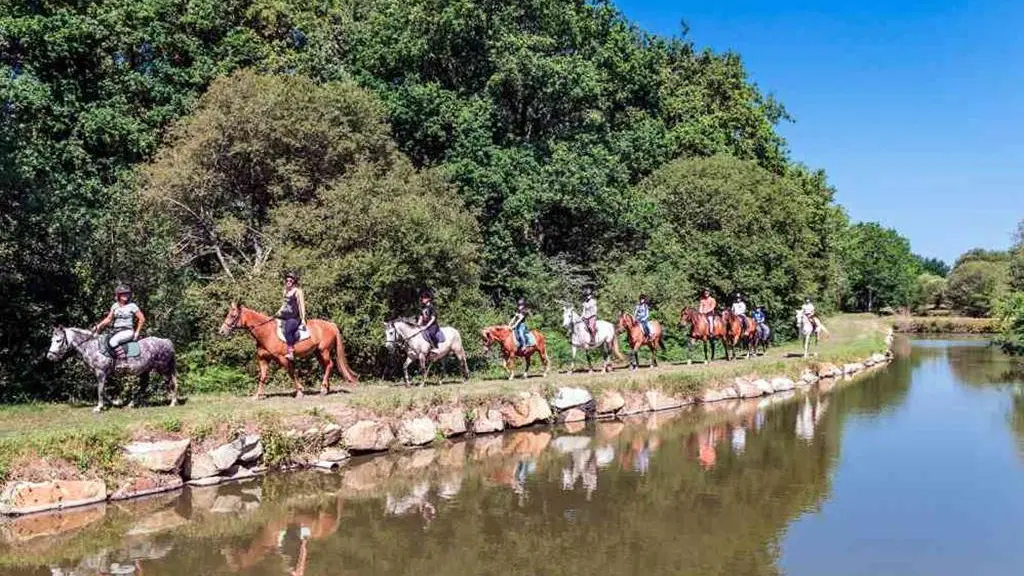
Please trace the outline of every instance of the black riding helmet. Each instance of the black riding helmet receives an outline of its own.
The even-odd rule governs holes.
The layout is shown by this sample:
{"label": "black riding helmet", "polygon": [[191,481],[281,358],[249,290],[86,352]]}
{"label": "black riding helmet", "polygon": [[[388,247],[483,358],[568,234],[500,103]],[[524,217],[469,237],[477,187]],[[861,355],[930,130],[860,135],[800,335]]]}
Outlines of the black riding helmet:
{"label": "black riding helmet", "polygon": [[520,297],[517,301],[517,308],[521,308],[519,309],[525,308],[527,304],[525,299]]}
{"label": "black riding helmet", "polygon": [[124,294],[131,296],[132,292],[131,288],[125,284],[119,284],[115,289],[114,294],[115,292],[115,297]]}
{"label": "black riding helmet", "polygon": [[639,301],[643,302],[647,302],[648,300],[648,298],[646,294],[640,294],[639,297]]}
{"label": "black riding helmet", "polygon": [[591,287],[584,287],[582,292],[584,297],[588,297],[592,296],[594,291]]}
{"label": "black riding helmet", "polygon": [[433,290],[429,288],[424,288],[420,293],[420,300],[431,300],[434,298],[434,294]]}
{"label": "black riding helmet", "polygon": [[300,276],[295,270],[285,271],[283,278],[286,280],[290,278],[297,283],[300,281]]}

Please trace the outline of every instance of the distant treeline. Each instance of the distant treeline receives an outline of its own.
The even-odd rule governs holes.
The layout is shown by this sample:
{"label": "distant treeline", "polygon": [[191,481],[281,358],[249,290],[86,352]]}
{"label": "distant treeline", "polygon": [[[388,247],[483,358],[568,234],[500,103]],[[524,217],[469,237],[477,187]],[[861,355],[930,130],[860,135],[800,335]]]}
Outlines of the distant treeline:
{"label": "distant treeline", "polygon": [[54,366],[42,360],[52,324],[91,325],[108,306],[116,282],[130,283],[149,320],[146,332],[171,337],[190,365],[248,366],[251,344],[213,336],[231,298],[270,312],[279,306],[281,271],[294,268],[302,274],[311,316],[329,317],[342,326],[355,368],[376,370],[383,360],[381,321],[410,311],[419,288],[434,288],[442,319],[466,332],[505,319],[515,297],[527,297],[545,328],[558,326],[561,302],[578,300],[583,285],[596,287],[603,317],[611,317],[645,291],[669,326],[705,285],[723,301],[737,289],[770,311],[782,336],[791,329],[790,312],[808,295],[823,308],[875,309],[908,305],[923,266],[904,238],[875,224],[850,225],[823,173],[794,162],[775,126],[789,118],[783,106],[750,82],[738,54],[700,49],[687,39],[658,37],[641,31],[606,1],[396,1],[113,0],[87,2],[3,2],[0,20],[0,401],[63,397],[78,380],[71,366]]}

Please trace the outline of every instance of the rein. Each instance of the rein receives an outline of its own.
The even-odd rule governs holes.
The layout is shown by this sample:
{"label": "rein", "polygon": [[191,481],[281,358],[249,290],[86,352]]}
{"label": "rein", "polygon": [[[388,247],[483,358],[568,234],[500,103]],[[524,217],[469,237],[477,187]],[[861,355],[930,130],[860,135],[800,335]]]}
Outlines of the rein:
{"label": "rein", "polygon": [[233,332],[237,330],[245,329],[249,331],[251,335],[254,335],[254,329],[275,321],[279,319],[274,316],[269,317],[268,319],[259,323],[249,326],[239,326],[239,322],[241,321],[242,312],[240,308],[238,313],[230,325],[228,325],[229,330]]}

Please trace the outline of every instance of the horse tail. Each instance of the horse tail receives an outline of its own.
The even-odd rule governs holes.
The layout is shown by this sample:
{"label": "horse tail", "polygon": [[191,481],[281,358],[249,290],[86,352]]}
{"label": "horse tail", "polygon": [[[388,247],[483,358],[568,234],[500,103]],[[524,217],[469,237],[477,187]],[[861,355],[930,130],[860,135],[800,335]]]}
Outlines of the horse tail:
{"label": "horse tail", "polygon": [[625,361],[626,359],[620,350],[619,338],[613,331],[612,344],[612,349],[614,354],[619,361]]}
{"label": "horse tail", "polygon": [[336,333],[336,344],[337,368],[340,375],[350,383],[354,384],[358,382],[358,376],[352,371],[347,362],[344,345],[340,331],[335,324],[334,326]]}

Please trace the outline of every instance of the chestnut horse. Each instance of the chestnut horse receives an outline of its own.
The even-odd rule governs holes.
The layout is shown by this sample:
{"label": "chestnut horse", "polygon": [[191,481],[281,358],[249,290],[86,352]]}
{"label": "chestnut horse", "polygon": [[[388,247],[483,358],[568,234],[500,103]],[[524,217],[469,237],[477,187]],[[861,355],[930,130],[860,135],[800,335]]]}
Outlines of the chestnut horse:
{"label": "chestnut horse", "polygon": [[743,326],[743,319],[729,310],[725,310],[722,314],[722,322],[725,327],[725,337],[723,341],[726,349],[726,359],[730,360],[730,351],[732,354],[731,360],[736,358],[736,348],[741,345],[746,347],[746,356],[749,360],[751,348],[754,343],[756,335],[756,324],[753,320],[748,318],[746,322],[746,327]]}
{"label": "chestnut horse", "polygon": [[692,350],[694,342],[698,340],[702,341],[705,358],[704,362],[708,363],[708,345],[710,341],[712,361],[715,357],[715,340],[725,341],[725,332],[724,323],[720,320],[714,323],[714,330],[709,330],[707,317],[691,307],[685,307],[680,314],[679,326],[690,325],[691,331],[688,346],[688,363],[692,363]]}
{"label": "chestnut horse", "polygon": [[650,367],[658,367],[656,353],[659,346],[663,352],[665,348],[663,337],[663,332],[660,323],[654,320],[649,321],[650,337],[645,336],[642,326],[629,313],[622,313],[617,324],[617,332],[627,332],[629,342],[631,350],[631,369],[635,371],[638,366],[638,349],[646,344],[652,353],[652,363]]}
{"label": "chestnut horse", "polygon": [[525,361],[525,368],[523,378],[527,378],[533,353],[538,353],[545,365],[544,376],[546,377],[550,368],[550,362],[546,350],[546,341],[542,333],[536,329],[531,331],[536,344],[519,349],[512,329],[505,325],[495,325],[482,329],[481,334],[485,350],[488,354],[492,343],[501,343],[501,353],[504,360],[503,365],[509,374],[509,380],[515,379],[514,371],[515,357],[523,357]]}
{"label": "chestnut horse", "polygon": [[[285,367],[295,384],[296,398],[301,398],[303,394],[303,387],[295,372],[294,362],[286,358],[287,348],[285,342],[278,337],[276,318],[267,316],[234,302],[231,305],[219,331],[220,334],[225,336],[236,330],[245,329],[256,340],[259,369],[259,382],[254,398],[261,399],[265,397],[265,384],[267,380],[271,361]],[[329,391],[330,377],[334,368],[351,384],[357,383],[358,379],[348,366],[343,342],[338,328],[333,322],[316,319],[306,321],[311,337],[296,343],[293,354],[298,358],[308,357],[315,354],[324,372],[320,393],[325,396]],[[331,352],[336,351],[337,365],[332,359]]]}

